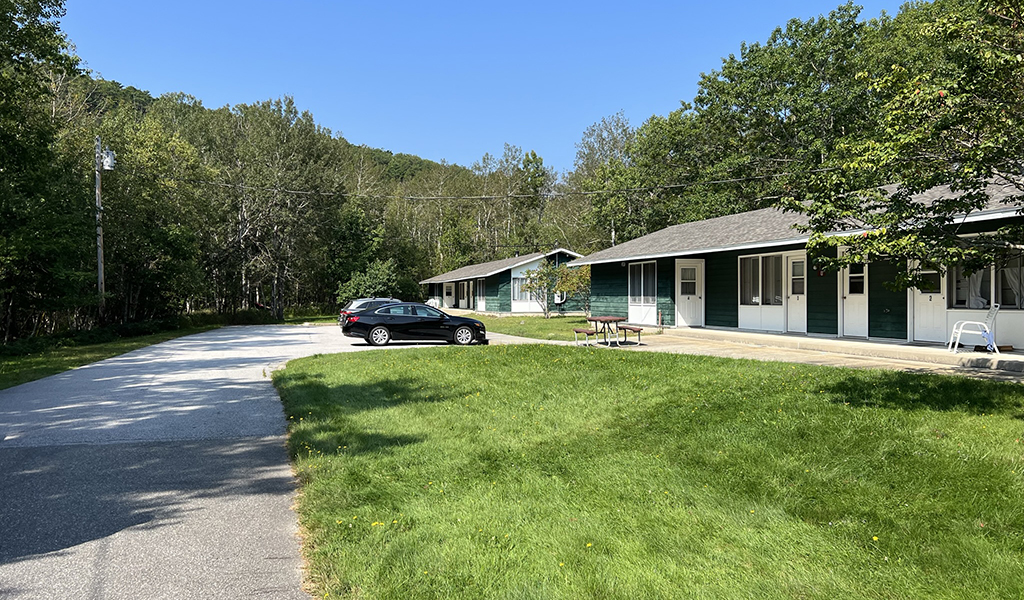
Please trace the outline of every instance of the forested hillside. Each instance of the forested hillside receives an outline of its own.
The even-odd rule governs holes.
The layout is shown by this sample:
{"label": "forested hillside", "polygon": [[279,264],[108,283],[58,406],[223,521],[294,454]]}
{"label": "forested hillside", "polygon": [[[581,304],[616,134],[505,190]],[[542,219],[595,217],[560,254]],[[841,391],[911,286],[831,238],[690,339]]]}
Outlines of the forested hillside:
{"label": "forested hillside", "polygon": [[[155,97],[130,85],[97,79],[83,69],[59,29],[63,0],[0,3],[0,243],[0,322],[4,340],[58,331],[90,328],[101,322],[129,322],[197,311],[231,312],[261,305],[279,316],[289,309],[333,308],[338,287],[369,268],[390,272],[401,297],[418,298],[420,278],[466,265],[559,245],[586,253],[677,223],[760,207],[788,199],[822,198],[822,177],[843,170],[843,186],[875,186],[906,175],[895,169],[866,166],[852,150],[891,141],[895,99],[905,92],[883,84],[897,71],[931,84],[963,71],[963,56],[985,49],[972,35],[981,19],[1003,32],[1021,23],[1020,8],[1010,1],[942,0],[909,3],[898,16],[864,20],[855,4],[844,4],[825,16],[766,31],[766,41],[747,44],[702,75],[694,100],[634,128],[622,114],[607,116],[583,133],[573,171],[555,174],[536,153],[509,145],[469,166],[433,163],[418,157],[350,144],[339,134],[322,127],[290,97],[213,108],[184,93]],[[101,304],[96,292],[94,137],[117,153],[117,168],[102,173],[106,292]],[[934,44],[936,27],[948,38],[960,30],[960,44]],[[1001,109],[1019,117],[1019,94],[1015,104]],[[1010,63],[1010,88],[1019,82]]]}

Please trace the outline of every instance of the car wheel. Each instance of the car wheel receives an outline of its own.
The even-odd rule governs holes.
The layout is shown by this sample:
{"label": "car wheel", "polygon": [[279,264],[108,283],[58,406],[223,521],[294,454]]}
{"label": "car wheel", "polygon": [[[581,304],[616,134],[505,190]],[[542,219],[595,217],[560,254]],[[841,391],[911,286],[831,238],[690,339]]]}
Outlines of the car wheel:
{"label": "car wheel", "polygon": [[391,336],[387,328],[383,326],[376,326],[368,333],[367,340],[371,345],[380,346],[386,345],[390,340]]}
{"label": "car wheel", "polygon": [[466,326],[461,326],[454,331],[453,338],[454,342],[459,345],[469,345],[473,340],[474,336],[472,330]]}

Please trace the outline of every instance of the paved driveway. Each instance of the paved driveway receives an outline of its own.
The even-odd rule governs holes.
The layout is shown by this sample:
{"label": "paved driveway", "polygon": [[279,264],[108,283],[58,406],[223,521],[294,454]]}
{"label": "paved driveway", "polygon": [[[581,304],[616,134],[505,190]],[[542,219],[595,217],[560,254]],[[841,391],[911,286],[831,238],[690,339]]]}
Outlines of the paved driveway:
{"label": "paved driveway", "polygon": [[342,337],[338,327],[270,326],[225,328],[160,344],[0,392],[0,598],[310,598],[301,591],[301,566],[295,513],[291,510],[295,488],[284,445],[284,415],[269,376],[272,369],[293,358],[314,354],[371,349],[360,341]]}

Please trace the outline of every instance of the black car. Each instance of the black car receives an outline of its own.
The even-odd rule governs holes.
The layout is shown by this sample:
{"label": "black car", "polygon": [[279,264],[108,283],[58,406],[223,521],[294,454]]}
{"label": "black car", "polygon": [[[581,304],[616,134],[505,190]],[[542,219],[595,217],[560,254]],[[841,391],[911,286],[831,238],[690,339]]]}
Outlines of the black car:
{"label": "black car", "polygon": [[355,313],[389,304],[400,303],[401,300],[393,298],[363,298],[349,301],[340,311],[338,321],[339,325],[343,326],[348,316]]}
{"label": "black car", "polygon": [[440,341],[462,345],[474,343],[488,344],[484,323],[474,319],[449,315],[435,308],[419,303],[400,303],[387,305],[351,314],[342,325],[342,330],[345,336],[362,338],[372,345],[385,345],[391,340]]}

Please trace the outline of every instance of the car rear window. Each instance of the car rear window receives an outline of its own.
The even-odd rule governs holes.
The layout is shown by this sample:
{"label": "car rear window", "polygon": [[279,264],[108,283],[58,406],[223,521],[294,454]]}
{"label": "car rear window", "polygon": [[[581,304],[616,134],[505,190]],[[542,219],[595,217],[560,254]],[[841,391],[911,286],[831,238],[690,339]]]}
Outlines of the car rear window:
{"label": "car rear window", "polygon": [[409,315],[409,306],[403,305],[398,305],[394,306],[387,306],[377,311],[377,314],[406,315]]}

